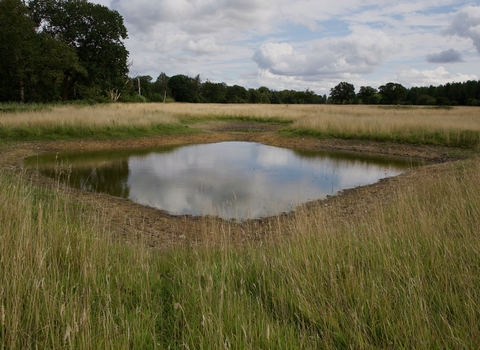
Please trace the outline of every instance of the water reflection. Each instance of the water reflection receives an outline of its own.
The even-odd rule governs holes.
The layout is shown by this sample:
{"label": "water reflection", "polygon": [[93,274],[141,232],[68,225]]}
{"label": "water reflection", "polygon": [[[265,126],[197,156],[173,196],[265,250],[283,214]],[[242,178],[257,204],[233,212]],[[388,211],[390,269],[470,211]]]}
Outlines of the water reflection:
{"label": "water reflection", "polygon": [[[247,142],[222,142],[222,143],[165,148],[153,150],[104,152],[51,155],[26,159],[26,167],[36,168],[45,175],[54,176],[59,173],[68,174],[70,184],[75,187],[131,199],[142,204],[153,206],[175,214],[212,215],[239,219],[263,217],[290,210],[299,204],[316,199],[320,199],[344,189],[375,182],[384,177],[397,175],[413,164],[402,160],[366,157],[344,153],[302,152]],[[70,170],[62,172],[58,168]]]}

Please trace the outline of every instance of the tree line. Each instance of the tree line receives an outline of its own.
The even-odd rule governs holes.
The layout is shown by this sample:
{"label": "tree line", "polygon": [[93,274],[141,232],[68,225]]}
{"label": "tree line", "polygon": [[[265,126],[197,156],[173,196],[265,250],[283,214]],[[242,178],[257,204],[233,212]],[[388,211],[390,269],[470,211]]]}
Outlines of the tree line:
{"label": "tree line", "polygon": [[133,101],[145,101],[156,102],[171,101],[197,103],[249,103],[280,104],[284,103],[289,104],[317,104],[326,103],[327,99],[326,95],[320,96],[308,89],[304,91],[287,90],[279,91],[275,91],[263,86],[257,89],[250,88],[250,89],[237,85],[230,86],[225,83],[218,83],[207,80],[202,82],[200,76],[192,77],[180,74],[169,77],[164,73],[161,73],[155,81],[151,76],[140,76],[131,80],[135,86],[133,94],[127,95],[126,100]]}
{"label": "tree line", "polygon": [[255,103],[278,104],[399,104],[410,105],[437,105],[450,106],[461,105],[480,106],[480,81],[455,82],[437,86],[407,88],[398,83],[390,82],[377,88],[369,86],[361,86],[356,94],[354,85],[347,82],[342,82],[330,90],[329,96],[316,94],[311,90],[299,91],[291,90],[275,91],[263,86],[257,89],[247,89],[238,85],[229,86],[224,83],[202,82],[200,76],[190,77],[183,75],[168,76],[162,72],[155,81],[151,76],[139,76],[132,80],[136,88],[130,90],[130,94],[127,94],[126,100],[158,102],[171,101],[197,103]]}
{"label": "tree line", "polygon": [[127,33],[122,17],[118,12],[101,5],[90,3],[86,0],[31,0],[27,2],[20,0],[0,0],[0,102],[49,102],[73,100],[84,100],[94,102],[161,102],[172,101],[198,103],[254,103],[277,104],[398,104],[431,105],[480,105],[480,80],[426,87],[413,87],[408,89],[398,83],[390,82],[377,88],[362,85],[356,94],[354,85],[344,81],[331,89],[329,95],[318,95],[310,89],[303,91],[288,90],[276,91],[263,86],[257,89],[247,89],[241,86],[201,80],[200,76],[191,77],[181,74],[169,77],[163,72],[155,80],[149,75],[129,77],[129,54],[124,45]]}
{"label": "tree line", "polygon": [[329,102],[333,103],[370,104],[393,104],[416,105],[428,105],[451,106],[461,105],[480,106],[480,80],[478,81],[472,81],[448,83],[444,85],[424,87],[413,87],[409,89],[398,83],[390,82],[376,89],[370,86],[361,86],[358,93],[355,93],[355,86],[346,82],[342,82],[330,90]]}

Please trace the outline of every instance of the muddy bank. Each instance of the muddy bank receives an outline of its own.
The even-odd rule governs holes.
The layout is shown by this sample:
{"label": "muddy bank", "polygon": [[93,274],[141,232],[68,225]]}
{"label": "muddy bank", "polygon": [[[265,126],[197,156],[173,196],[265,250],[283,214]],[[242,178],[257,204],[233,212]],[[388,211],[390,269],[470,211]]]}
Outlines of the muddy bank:
{"label": "muddy bank", "polygon": [[[428,162],[433,164],[412,170],[400,176],[383,180],[375,184],[344,191],[338,195],[308,204],[309,210],[318,210],[327,211],[342,220],[363,215],[368,208],[366,204],[377,200],[388,202],[397,188],[422,178],[429,173],[442,171],[443,163],[460,159],[461,151],[441,147],[404,145],[358,141],[332,140],[321,140],[310,138],[285,138],[274,132],[279,128],[273,125],[257,125],[241,123],[218,123],[199,126],[207,133],[181,136],[169,136],[124,140],[94,141],[87,140],[44,142],[19,142],[3,145],[0,156],[0,165],[14,171],[22,171],[22,162],[25,157],[46,152],[53,152],[69,150],[87,150],[120,149],[229,141],[253,141],[275,146],[311,150],[336,150],[397,156]],[[221,226],[224,232],[222,239],[227,238],[233,242],[241,242],[261,239],[265,232],[272,232],[272,224],[277,219],[268,218],[241,223],[229,222],[214,218],[183,216],[174,216],[164,211],[135,203],[129,200],[98,194],[68,189],[78,200],[91,206],[92,210],[101,212],[109,218],[113,239],[129,243],[141,242],[149,247],[164,249],[179,245],[203,244],[210,231]],[[51,185],[52,181],[30,172],[32,179],[40,185]],[[294,214],[284,214],[283,219],[287,219]],[[210,239],[208,244],[215,243]]]}

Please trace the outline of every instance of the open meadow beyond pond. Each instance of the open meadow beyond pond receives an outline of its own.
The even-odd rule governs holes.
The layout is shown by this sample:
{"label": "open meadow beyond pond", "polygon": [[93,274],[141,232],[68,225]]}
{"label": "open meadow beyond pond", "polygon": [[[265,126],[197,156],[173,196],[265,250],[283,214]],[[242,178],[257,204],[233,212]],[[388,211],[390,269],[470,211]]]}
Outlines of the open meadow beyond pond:
{"label": "open meadow beyond pond", "polygon": [[[53,106],[0,114],[0,242],[0,348],[306,348],[475,348],[480,342],[480,165],[479,155],[480,109],[464,107],[447,108],[344,106],[139,104],[133,105],[113,104],[83,107]],[[338,195],[300,205],[292,212],[239,222],[208,216],[175,215],[125,199],[68,188],[59,181],[42,176],[35,170],[23,170],[23,158],[47,152],[120,150],[198,144],[212,144],[225,141],[248,142],[307,151],[334,150],[357,154],[398,156],[423,164],[373,184],[343,191]],[[59,175],[69,170],[58,164]]]}

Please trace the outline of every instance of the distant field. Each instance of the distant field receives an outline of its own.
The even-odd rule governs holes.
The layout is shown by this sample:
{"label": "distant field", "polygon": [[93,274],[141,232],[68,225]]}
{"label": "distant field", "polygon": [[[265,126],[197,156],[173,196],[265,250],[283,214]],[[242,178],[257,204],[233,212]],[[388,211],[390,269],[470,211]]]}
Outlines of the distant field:
{"label": "distant field", "polygon": [[311,136],[323,138],[361,139],[407,143],[441,145],[459,147],[474,147],[480,143],[480,109],[473,107],[437,108],[419,107],[392,107],[353,105],[246,105],[157,103],[159,104],[115,104],[80,107],[76,106],[67,106],[6,113],[0,113],[0,136],[4,139],[13,139],[21,137],[32,139],[42,139],[96,137],[123,137],[160,134],[165,133],[181,133],[192,132],[196,123],[221,120],[243,121],[281,124],[285,135]]}

